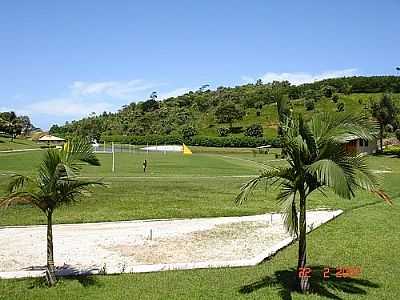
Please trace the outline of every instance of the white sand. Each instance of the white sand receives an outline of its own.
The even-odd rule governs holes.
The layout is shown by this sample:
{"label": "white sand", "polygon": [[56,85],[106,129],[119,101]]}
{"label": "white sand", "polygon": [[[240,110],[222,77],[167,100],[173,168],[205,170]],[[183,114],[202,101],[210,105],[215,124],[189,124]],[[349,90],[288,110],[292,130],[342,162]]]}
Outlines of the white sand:
{"label": "white sand", "polygon": [[[59,275],[86,273],[92,274],[103,273],[144,272],[177,269],[256,265],[294,240],[284,229],[281,214],[266,214],[253,216],[170,220],[160,220],[96,223],[53,225],[55,262]],[[43,276],[46,262],[46,226],[0,227],[0,278],[10,278],[34,276]],[[307,220],[310,230],[317,227],[342,213],[342,211],[321,211],[308,211]]]}

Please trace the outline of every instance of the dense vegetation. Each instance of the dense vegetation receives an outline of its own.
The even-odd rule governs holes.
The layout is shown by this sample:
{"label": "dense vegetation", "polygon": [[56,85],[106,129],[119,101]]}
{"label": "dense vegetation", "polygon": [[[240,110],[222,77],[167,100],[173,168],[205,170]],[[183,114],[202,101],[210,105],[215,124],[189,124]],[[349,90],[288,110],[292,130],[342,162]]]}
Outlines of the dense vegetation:
{"label": "dense vegetation", "polygon": [[29,134],[34,127],[33,126],[28,116],[18,116],[12,111],[10,112],[0,112],[0,132],[9,135],[13,140],[17,135],[24,134]]}
{"label": "dense vegetation", "polygon": [[[157,95],[154,91],[146,101],[124,105],[117,113],[105,112],[99,115],[93,114],[89,117],[60,126],[54,125],[49,132],[60,136],[77,135],[84,135],[97,140],[111,140],[110,136],[115,140],[116,136],[127,136],[132,137],[152,135],[163,136],[179,136],[189,141],[194,136],[240,136],[248,135],[254,132],[256,136],[260,135],[258,130],[253,130],[255,124],[260,124],[263,129],[263,135],[271,138],[275,136],[278,122],[274,103],[282,97],[289,99],[291,108],[310,114],[316,110],[329,108],[330,110],[340,112],[349,109],[355,109],[359,111],[368,110],[368,104],[375,94],[387,92],[400,93],[400,77],[394,76],[375,76],[371,77],[354,77],[327,79],[313,83],[295,86],[286,81],[263,84],[260,79],[254,84],[249,84],[233,87],[219,87],[215,90],[210,90],[206,84],[196,91],[192,91],[180,96],[158,101]],[[352,95],[363,95],[361,98]]]}

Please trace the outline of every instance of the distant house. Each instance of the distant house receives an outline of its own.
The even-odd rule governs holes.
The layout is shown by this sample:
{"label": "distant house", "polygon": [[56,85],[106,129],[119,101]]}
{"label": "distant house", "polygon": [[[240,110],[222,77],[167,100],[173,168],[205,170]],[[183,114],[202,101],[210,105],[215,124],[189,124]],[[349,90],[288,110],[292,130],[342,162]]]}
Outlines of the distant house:
{"label": "distant house", "polygon": [[378,148],[376,139],[370,140],[370,141],[358,138],[359,137],[353,136],[355,137],[350,137],[345,143],[345,147],[346,151],[352,152],[363,153],[371,154],[376,152]]}
{"label": "distant house", "polygon": [[46,143],[48,145],[63,145],[65,143],[65,139],[60,138],[52,135],[45,135],[41,137],[38,140],[39,143]]}

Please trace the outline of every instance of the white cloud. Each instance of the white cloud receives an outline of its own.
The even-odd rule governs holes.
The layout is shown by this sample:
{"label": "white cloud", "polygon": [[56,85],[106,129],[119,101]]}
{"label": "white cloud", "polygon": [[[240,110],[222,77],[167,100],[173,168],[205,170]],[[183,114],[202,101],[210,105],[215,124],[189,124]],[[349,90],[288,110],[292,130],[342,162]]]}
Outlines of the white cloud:
{"label": "white cloud", "polygon": [[[286,80],[295,85],[306,83],[310,83],[316,81],[324,79],[340,77],[349,76],[353,76],[357,75],[357,69],[353,68],[348,69],[327,71],[321,73],[315,74],[304,72],[292,72],[282,73],[268,72],[263,75],[259,77],[264,83],[268,83],[274,81],[282,81]],[[257,79],[247,76],[242,76],[242,81],[248,83],[254,83]]]}
{"label": "white cloud", "polygon": [[36,114],[55,116],[62,116],[81,117],[86,116],[92,112],[99,113],[106,111],[114,110],[115,108],[112,104],[102,101],[89,103],[85,101],[67,98],[58,98],[49,100],[36,102],[29,105],[27,108],[31,113]]}
{"label": "white cloud", "polygon": [[178,88],[169,92],[163,93],[160,94],[159,97],[160,100],[165,99],[172,97],[174,97],[182,95],[190,91],[192,89],[186,88]]}
{"label": "white cloud", "polygon": [[73,95],[78,96],[107,96],[115,98],[126,99],[134,97],[135,93],[148,90],[153,89],[159,85],[142,80],[138,79],[139,80],[121,81],[111,81],[93,82],[77,81],[73,82],[70,86]]}

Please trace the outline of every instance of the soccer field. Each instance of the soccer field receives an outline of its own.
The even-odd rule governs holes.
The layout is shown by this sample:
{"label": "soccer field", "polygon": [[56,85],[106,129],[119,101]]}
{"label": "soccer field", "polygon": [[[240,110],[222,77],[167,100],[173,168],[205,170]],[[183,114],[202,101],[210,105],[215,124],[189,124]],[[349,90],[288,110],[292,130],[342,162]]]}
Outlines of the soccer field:
{"label": "soccer field", "polygon": [[[265,192],[264,187],[260,186],[249,201],[239,207],[232,202],[241,185],[251,176],[257,174],[264,164],[281,164],[285,162],[276,159],[274,154],[253,156],[250,150],[234,152],[195,152],[191,157],[179,154],[147,153],[116,153],[115,173],[111,172],[112,157],[108,154],[99,154],[102,163],[102,167],[84,167],[81,177],[101,178],[108,186],[94,188],[90,196],[69,207],[64,207],[55,212],[54,223],[69,223],[164,218],[182,218],[250,215],[280,210],[274,198],[275,191]],[[320,277],[320,292],[312,296],[292,294],[294,298],[318,299],[331,293],[343,299],[396,299],[400,297],[398,273],[400,259],[398,253],[400,246],[398,231],[400,227],[400,211],[398,207],[400,192],[400,159],[387,157],[370,157],[371,169],[381,172],[384,189],[393,197],[395,205],[390,207],[368,194],[360,194],[351,201],[340,199],[328,193],[328,198],[316,193],[309,200],[309,208],[325,207],[344,209],[344,214],[336,220],[322,227],[309,235],[309,263],[316,270],[321,270],[326,266],[359,266],[362,270],[361,278],[351,280],[337,280],[323,281]],[[46,289],[35,279],[13,280],[0,280],[0,299],[58,299],[66,295],[75,299],[125,299],[143,297],[152,299],[247,298],[281,299],[281,294],[291,286],[298,246],[292,245],[278,254],[273,259],[255,267],[162,272],[151,274],[136,274],[113,276],[99,276],[63,279],[55,289]],[[13,173],[34,174],[42,153],[42,152],[1,153],[0,158],[0,194],[4,195],[8,176]],[[44,224],[45,220],[40,212],[28,206],[19,206],[0,211],[0,225],[12,225]],[[143,175],[142,162],[146,158],[149,164],[147,172]]]}

